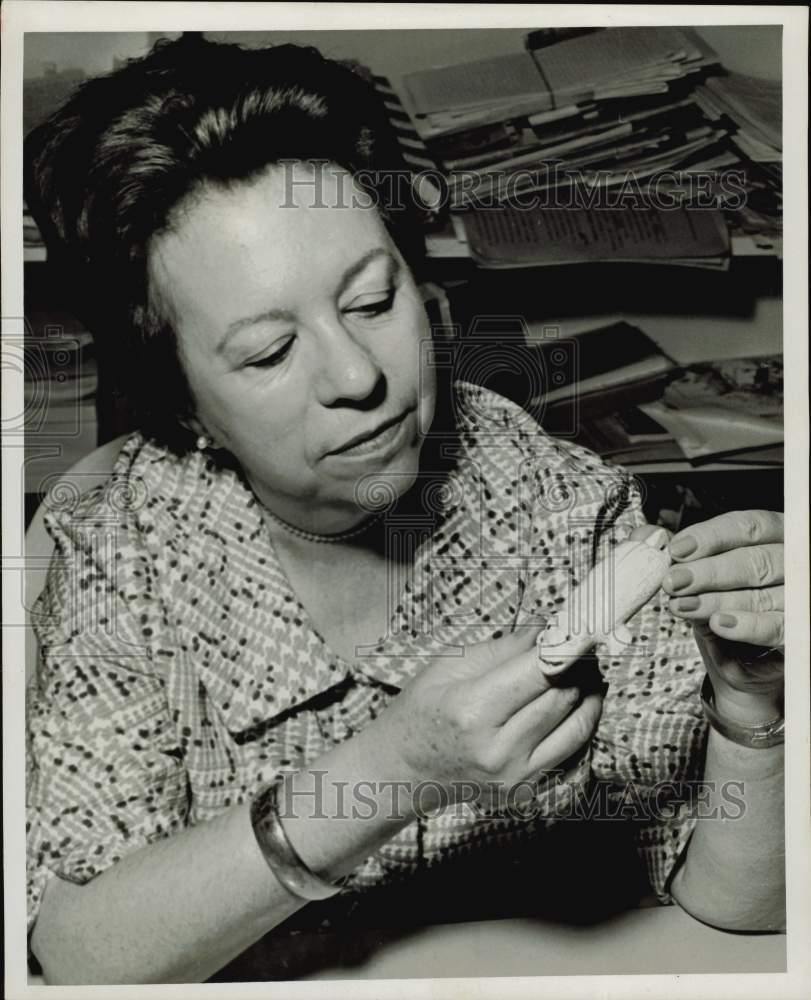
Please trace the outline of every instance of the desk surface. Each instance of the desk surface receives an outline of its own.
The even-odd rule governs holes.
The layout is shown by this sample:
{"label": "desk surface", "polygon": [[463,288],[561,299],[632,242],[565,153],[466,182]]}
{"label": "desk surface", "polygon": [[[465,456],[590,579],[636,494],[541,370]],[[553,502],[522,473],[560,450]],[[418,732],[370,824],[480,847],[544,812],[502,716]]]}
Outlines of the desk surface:
{"label": "desk surface", "polygon": [[378,942],[361,964],[325,967],[306,979],[378,979],[572,975],[781,972],[786,971],[786,939],[784,935],[730,934],[701,925],[675,906],[632,910],[598,926],[574,927],[533,919],[509,919],[433,926]]}
{"label": "desk surface", "polygon": [[[537,919],[507,919],[431,926],[381,939],[379,932],[361,932],[370,938],[359,946],[368,956],[355,964],[327,965],[303,980],[347,980],[504,977],[513,976],[710,974],[715,973],[778,973],[786,971],[786,936],[778,935],[729,934],[707,927],[690,918],[677,906],[634,909],[598,926],[574,927]],[[29,977],[29,985],[42,985],[40,977]]]}

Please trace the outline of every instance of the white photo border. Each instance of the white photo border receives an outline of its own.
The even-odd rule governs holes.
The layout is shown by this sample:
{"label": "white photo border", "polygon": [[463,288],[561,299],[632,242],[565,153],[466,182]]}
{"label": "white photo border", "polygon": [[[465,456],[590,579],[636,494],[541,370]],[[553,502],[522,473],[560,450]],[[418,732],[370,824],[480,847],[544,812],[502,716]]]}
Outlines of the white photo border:
{"label": "white photo border", "polygon": [[[50,2],[6,0],[0,9],[2,53],[2,317],[23,317],[22,176],[22,93],[24,32],[42,31],[222,31],[385,28],[484,28],[646,24],[713,25],[782,25],[784,108],[784,315],[786,467],[784,477],[787,526],[792,540],[786,552],[787,686],[786,820],[788,933],[786,974],[618,976],[411,980],[360,980],[188,986],[44,987],[26,984],[24,792],[24,638],[19,577],[23,556],[22,449],[3,447],[3,655],[4,845],[6,996],[14,998],[144,998],[243,997],[416,998],[552,997],[653,998],[799,998],[811,995],[811,960],[807,945],[811,937],[811,821],[809,761],[809,652],[808,393],[807,8],[798,6],[698,5],[229,3]],[[2,366],[3,414],[22,412],[22,376]],[[16,335],[3,319],[3,337]]]}

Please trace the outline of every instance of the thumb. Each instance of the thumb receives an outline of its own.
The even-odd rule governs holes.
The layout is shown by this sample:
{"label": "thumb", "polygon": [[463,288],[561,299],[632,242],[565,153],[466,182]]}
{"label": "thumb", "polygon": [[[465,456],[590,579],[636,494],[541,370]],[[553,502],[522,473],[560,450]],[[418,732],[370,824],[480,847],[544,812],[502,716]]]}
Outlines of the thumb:
{"label": "thumb", "polygon": [[541,671],[547,677],[552,677],[562,673],[583,656],[603,637],[599,633],[582,630],[576,633],[570,633],[565,628],[553,623],[539,634],[537,641],[538,660]]}
{"label": "thumb", "polygon": [[479,676],[519,655],[529,652],[535,645],[541,630],[539,626],[522,626],[509,633],[496,635],[492,638],[466,647],[464,659],[466,672],[471,676]]}
{"label": "thumb", "polygon": [[723,659],[723,655],[720,642],[708,625],[700,622],[692,622],[693,634],[706,667],[709,671],[720,669]]}
{"label": "thumb", "polygon": [[634,528],[629,536],[629,540],[638,541],[643,541],[654,533],[659,532],[669,540],[672,536],[672,532],[658,525],[644,524]]}

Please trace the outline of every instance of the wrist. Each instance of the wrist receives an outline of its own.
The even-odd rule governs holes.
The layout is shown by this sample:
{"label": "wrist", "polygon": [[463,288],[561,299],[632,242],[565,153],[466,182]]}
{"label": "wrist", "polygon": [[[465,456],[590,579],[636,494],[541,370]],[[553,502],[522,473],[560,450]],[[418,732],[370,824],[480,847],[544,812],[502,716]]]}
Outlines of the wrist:
{"label": "wrist", "polygon": [[343,745],[349,752],[351,743],[352,755],[351,770],[356,779],[351,790],[347,790],[347,801],[357,809],[357,814],[366,817],[372,812],[375,822],[388,830],[390,837],[416,818],[413,791],[419,780],[413,768],[398,747],[398,742],[387,723],[386,712],[382,714]]}
{"label": "wrist", "polygon": [[738,690],[712,678],[712,684],[715,707],[719,714],[732,722],[748,725],[755,725],[769,722],[783,715],[783,690],[758,693]]}
{"label": "wrist", "polygon": [[382,810],[397,824],[406,825],[417,818],[414,790],[420,785],[421,777],[417,768],[408,758],[407,752],[402,751],[399,737],[399,727],[390,725],[389,708],[355,737],[360,757],[363,762],[362,769],[374,783],[381,801],[385,803]]}
{"label": "wrist", "polygon": [[740,747],[745,747],[757,753],[780,746],[784,743],[785,725],[782,708],[767,700],[754,702],[736,696],[746,692],[736,692],[730,697],[728,691],[726,699],[719,708],[709,673],[703,681],[700,695],[705,716],[711,728],[727,741]]}

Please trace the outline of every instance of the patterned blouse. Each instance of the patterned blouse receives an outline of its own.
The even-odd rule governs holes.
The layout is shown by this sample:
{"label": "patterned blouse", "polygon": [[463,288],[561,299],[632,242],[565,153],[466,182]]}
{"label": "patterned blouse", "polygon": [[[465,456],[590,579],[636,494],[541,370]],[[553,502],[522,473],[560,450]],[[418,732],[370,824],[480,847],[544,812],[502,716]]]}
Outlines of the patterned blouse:
{"label": "patterned blouse", "polygon": [[[57,550],[33,617],[42,655],[28,705],[28,916],[31,929],[46,882],[54,876],[84,884],[127,854],[250,798],[276,775],[311,761],[370,722],[431,656],[522,625],[547,621],[605,552],[644,521],[639,495],[628,475],[569,442],[549,437],[521,408],[490,391],[459,382],[455,387],[456,435],[452,462],[442,481],[426,480],[425,518],[415,530],[413,562],[401,585],[388,636],[350,663],[334,653],[310,622],[278,561],[258,503],[242,478],[198,451],[181,458],[137,433],[128,438],[109,481],[48,514],[46,522]],[[413,822],[358,866],[345,892],[390,883],[479,847],[522,845],[565,817],[597,787],[626,802],[657,804],[636,826],[636,842],[659,900],[669,902],[667,885],[694,826],[690,810],[678,802],[677,783],[700,777],[706,729],[697,696],[704,668],[689,626],[671,615],[657,596],[630,623],[631,638],[598,647],[596,661],[607,688],[599,730],[564,773],[542,787],[530,816],[458,806]]]}

